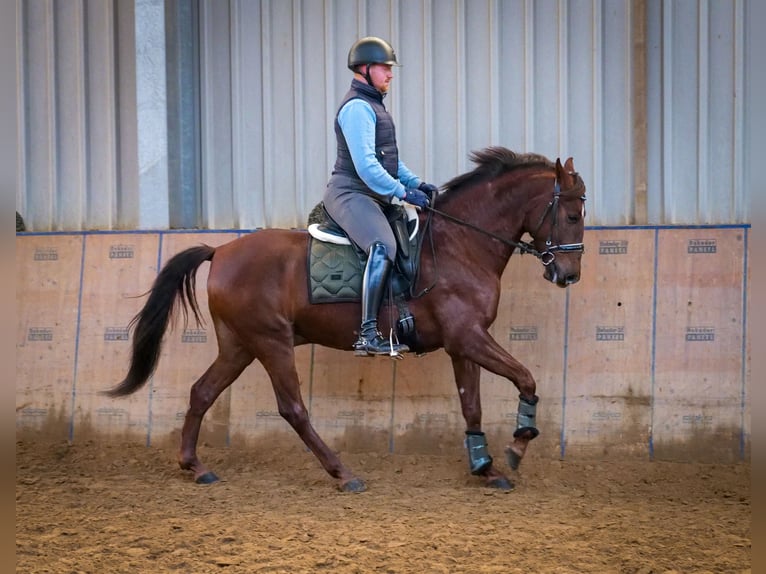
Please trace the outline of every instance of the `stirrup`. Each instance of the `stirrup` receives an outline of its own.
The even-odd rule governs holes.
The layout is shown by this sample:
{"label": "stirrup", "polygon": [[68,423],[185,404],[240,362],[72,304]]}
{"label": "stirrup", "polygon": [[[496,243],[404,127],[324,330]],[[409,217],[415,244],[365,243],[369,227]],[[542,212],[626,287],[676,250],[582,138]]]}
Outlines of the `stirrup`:
{"label": "stirrup", "polygon": [[388,355],[392,358],[399,359],[404,359],[403,353],[410,351],[408,347],[393,340],[393,333],[387,342],[379,331],[375,330],[369,339],[360,333],[358,340],[353,345],[356,356],[375,356]]}

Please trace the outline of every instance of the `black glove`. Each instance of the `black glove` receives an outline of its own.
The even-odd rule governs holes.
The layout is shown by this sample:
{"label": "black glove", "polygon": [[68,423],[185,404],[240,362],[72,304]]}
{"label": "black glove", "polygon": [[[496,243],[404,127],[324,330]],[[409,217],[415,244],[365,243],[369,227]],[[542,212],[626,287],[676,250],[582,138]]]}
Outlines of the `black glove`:
{"label": "black glove", "polygon": [[422,191],[419,189],[411,188],[407,188],[403,200],[417,207],[422,208],[428,207],[430,203],[429,197]]}
{"label": "black glove", "polygon": [[422,191],[432,200],[436,192],[438,192],[438,187],[430,183],[422,182],[417,188]]}

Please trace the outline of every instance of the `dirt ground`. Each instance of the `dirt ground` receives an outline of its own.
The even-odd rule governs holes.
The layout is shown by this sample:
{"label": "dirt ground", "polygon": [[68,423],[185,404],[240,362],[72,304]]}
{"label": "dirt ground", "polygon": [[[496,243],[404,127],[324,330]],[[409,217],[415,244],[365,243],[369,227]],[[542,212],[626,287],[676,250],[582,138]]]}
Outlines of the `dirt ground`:
{"label": "dirt ground", "polygon": [[484,488],[468,474],[466,460],[458,456],[344,454],[342,459],[367,481],[367,493],[341,494],[310,453],[300,450],[270,453],[250,449],[201,447],[200,456],[223,480],[215,485],[198,486],[176,466],[174,450],[133,444],[61,443],[16,442],[16,573],[311,573],[315,572],[454,573],[742,573],[751,571],[751,519],[750,464],[710,465],[643,461],[586,463],[528,459],[513,476],[517,488],[508,494]]}

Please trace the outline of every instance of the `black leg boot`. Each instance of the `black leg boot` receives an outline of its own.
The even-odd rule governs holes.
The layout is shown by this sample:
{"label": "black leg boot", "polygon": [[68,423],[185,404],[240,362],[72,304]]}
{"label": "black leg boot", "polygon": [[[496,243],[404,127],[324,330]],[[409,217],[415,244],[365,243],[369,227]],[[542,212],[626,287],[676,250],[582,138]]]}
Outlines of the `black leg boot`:
{"label": "black leg boot", "polygon": [[388,258],[385,246],[381,243],[374,243],[370,249],[363,277],[362,292],[362,321],[358,340],[354,345],[355,355],[362,356],[390,354],[394,355],[409,351],[408,346],[390,342],[388,338],[384,338],[377,328],[377,318],[393,264]]}

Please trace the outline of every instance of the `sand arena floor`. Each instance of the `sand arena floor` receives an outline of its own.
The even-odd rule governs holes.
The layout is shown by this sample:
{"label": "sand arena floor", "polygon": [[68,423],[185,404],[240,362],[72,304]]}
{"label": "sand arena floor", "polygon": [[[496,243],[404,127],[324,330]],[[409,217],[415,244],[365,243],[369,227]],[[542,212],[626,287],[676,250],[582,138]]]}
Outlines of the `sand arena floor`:
{"label": "sand arena floor", "polygon": [[751,571],[751,519],[750,464],[708,465],[641,461],[584,463],[527,458],[515,475],[516,489],[508,494],[489,490],[468,474],[465,459],[460,456],[343,454],[343,460],[366,480],[369,490],[360,494],[340,493],[312,455],[301,448],[277,453],[231,448],[200,447],[201,458],[224,480],[208,487],[197,485],[176,465],[174,449],[130,444],[16,442],[16,573],[317,573],[641,573],[742,573]]}

